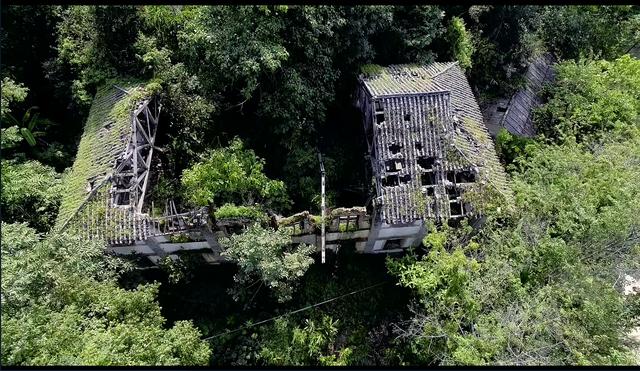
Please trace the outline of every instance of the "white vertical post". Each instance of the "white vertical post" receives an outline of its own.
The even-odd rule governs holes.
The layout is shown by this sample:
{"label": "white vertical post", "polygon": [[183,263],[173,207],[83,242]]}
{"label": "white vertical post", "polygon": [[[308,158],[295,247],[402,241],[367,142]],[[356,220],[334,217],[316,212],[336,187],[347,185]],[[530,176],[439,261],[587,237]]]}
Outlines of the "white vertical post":
{"label": "white vertical post", "polygon": [[321,218],[322,222],[321,227],[321,263],[324,264],[325,262],[325,222],[326,224],[325,217],[326,217],[325,212],[325,173],[322,156],[319,152],[318,156],[319,156],[321,175]]}

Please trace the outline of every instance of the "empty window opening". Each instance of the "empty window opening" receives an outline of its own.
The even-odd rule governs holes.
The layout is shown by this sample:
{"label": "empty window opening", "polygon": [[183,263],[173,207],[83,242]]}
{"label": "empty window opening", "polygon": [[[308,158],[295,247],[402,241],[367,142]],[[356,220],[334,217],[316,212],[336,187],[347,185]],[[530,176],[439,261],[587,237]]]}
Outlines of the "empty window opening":
{"label": "empty window opening", "polygon": [[402,245],[402,239],[391,239],[386,241],[384,246],[383,249],[384,250],[389,250],[400,249]]}
{"label": "empty window opening", "polygon": [[435,176],[433,172],[428,172],[430,173],[425,173],[421,174],[421,185],[427,186],[431,185],[435,185]]}
{"label": "empty window opening", "polygon": [[376,112],[377,111],[382,111],[383,109],[381,101],[377,100],[374,104]]}
{"label": "empty window opening", "polygon": [[382,178],[382,182],[383,186],[387,187],[391,186],[395,186],[399,185],[399,177],[396,175],[389,175],[384,178]]}
{"label": "empty window opening", "polygon": [[384,114],[382,113],[377,113],[376,116],[376,123],[379,124],[383,123],[385,121]]}
{"label": "empty window opening", "polygon": [[393,160],[389,160],[385,161],[385,170],[388,172],[394,172],[399,171],[403,169],[403,166],[404,160],[400,159],[391,159]]}
{"label": "empty window opening", "polygon": [[406,113],[408,114],[404,114],[404,121],[410,121],[410,114]]}
{"label": "empty window opening", "polygon": [[415,145],[415,149],[418,150],[422,150],[423,146],[422,148],[422,143],[418,142],[416,142]]}
{"label": "empty window opening", "polygon": [[399,153],[402,146],[401,146],[397,144],[393,144],[389,146],[389,150],[394,154],[395,154]]}
{"label": "empty window opening", "polygon": [[456,183],[462,183],[475,182],[476,180],[476,175],[474,172],[470,171],[464,171],[457,173],[455,177]]}
{"label": "empty window opening", "polygon": [[446,174],[446,178],[449,182],[454,183],[455,181],[455,172],[453,171],[447,171]]}
{"label": "empty window opening", "polygon": [[125,192],[121,193],[117,193],[115,197],[115,201],[114,203],[115,205],[126,206],[130,204],[130,193],[128,192]]}
{"label": "empty window opening", "polygon": [[435,189],[434,187],[431,187],[427,188],[427,196],[429,196],[433,197],[435,193]]}
{"label": "empty window opening", "polygon": [[446,188],[447,194],[449,199],[455,199],[460,196],[460,193],[457,187],[452,186]]}
{"label": "empty window opening", "polygon": [[422,168],[426,170],[428,170],[432,169],[432,168],[435,163],[435,158],[433,157],[419,156],[416,161],[418,165]]}
{"label": "empty window opening", "polygon": [[506,112],[507,108],[506,106],[497,106],[496,109],[497,112]]}
{"label": "empty window opening", "polygon": [[456,202],[452,202],[451,204],[450,202],[450,211],[452,216],[458,216],[462,215],[462,207],[460,203]]}
{"label": "empty window opening", "polygon": [[402,183],[409,183],[411,180],[411,175],[409,174],[405,174],[407,175],[402,175],[399,180],[401,184]]}

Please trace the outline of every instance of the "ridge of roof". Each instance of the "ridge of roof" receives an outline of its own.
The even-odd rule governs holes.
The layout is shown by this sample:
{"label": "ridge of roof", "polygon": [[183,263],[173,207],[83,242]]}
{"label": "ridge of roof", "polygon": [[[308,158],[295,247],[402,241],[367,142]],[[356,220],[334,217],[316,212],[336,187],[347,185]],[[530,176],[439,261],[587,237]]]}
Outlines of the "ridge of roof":
{"label": "ridge of roof", "polygon": [[382,67],[379,72],[374,75],[366,77],[361,75],[360,80],[364,85],[369,93],[373,97],[403,94],[415,94],[432,92],[442,90],[437,81],[437,77],[444,73],[451,68],[459,63],[455,62],[434,62],[432,63],[423,65],[413,64],[399,64]]}

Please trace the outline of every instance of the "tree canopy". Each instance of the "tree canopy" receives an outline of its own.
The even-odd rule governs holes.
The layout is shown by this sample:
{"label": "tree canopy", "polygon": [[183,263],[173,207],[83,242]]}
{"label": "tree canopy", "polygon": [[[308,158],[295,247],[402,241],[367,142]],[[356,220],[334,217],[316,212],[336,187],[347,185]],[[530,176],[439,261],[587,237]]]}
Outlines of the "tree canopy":
{"label": "tree canopy", "polygon": [[[2,93],[1,128],[2,365],[50,365],[371,366],[436,365],[636,365],[638,345],[628,335],[640,322],[640,295],[623,295],[625,282],[640,271],[640,76],[640,7],[634,6],[437,5],[314,5],[201,6],[197,5],[71,6],[2,5],[0,39]],[[514,198],[512,207],[485,209],[481,223],[426,223],[428,233],[419,246],[394,255],[356,253],[353,242],[342,241],[323,264],[315,264],[315,246],[294,243],[289,228],[277,228],[276,215],[319,210],[319,153],[323,154],[329,206],[373,205],[371,172],[361,114],[352,104],[359,77],[387,65],[459,61],[481,106],[499,100],[507,101],[521,85],[529,61],[545,52],[556,56],[555,81],[544,88],[533,117],[538,136],[523,139],[502,129],[495,138],[496,148],[510,176]],[[51,230],[91,104],[99,87],[112,79],[145,80],[162,104],[148,194],[151,205],[161,205],[172,198],[180,209],[212,205],[212,220],[249,220],[251,225],[219,240],[230,264],[206,266],[192,256],[176,262],[167,256],[158,268],[142,266],[146,257],[116,258],[102,244]],[[182,235],[171,237],[178,245],[189,239]],[[489,194],[473,196],[488,202]]]}

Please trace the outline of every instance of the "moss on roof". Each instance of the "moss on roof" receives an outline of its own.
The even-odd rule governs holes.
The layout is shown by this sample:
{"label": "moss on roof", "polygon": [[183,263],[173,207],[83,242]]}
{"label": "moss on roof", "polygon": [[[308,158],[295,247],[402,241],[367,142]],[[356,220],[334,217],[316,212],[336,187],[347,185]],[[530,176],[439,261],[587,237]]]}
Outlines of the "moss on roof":
{"label": "moss on roof", "polygon": [[[97,186],[114,170],[117,158],[125,151],[132,133],[131,119],[132,111],[147,97],[151,95],[144,82],[137,80],[112,79],[108,81],[98,89],[92,104],[79,145],[77,155],[71,170],[65,177],[63,198],[57,220],[56,227],[60,227],[75,214],[89,196],[88,187],[89,181],[93,180],[93,187]],[[128,94],[124,91],[118,88],[127,90]]]}
{"label": "moss on roof", "polygon": [[[385,99],[392,97],[407,95],[409,96],[450,92],[450,106],[451,114],[456,116],[457,127],[453,137],[454,151],[448,151],[449,162],[478,166],[481,178],[490,184],[510,202],[513,197],[506,173],[496,154],[493,142],[484,123],[482,115],[472,90],[463,71],[456,62],[435,63],[424,65],[394,65],[385,67],[374,75],[365,76],[361,75],[362,86],[372,99]],[[399,103],[399,107],[410,102],[408,98]],[[402,121],[402,116],[396,116]]]}
{"label": "moss on roof", "polygon": [[387,67],[380,67],[375,69],[375,73],[366,74],[365,71],[373,70],[369,65],[363,66],[363,74],[361,77],[365,87],[371,95],[373,97],[388,95],[409,94],[418,94],[428,92],[435,92],[445,90],[433,79],[456,64],[455,62],[445,63],[436,62],[428,65],[417,65],[413,64],[399,65],[391,65]]}

